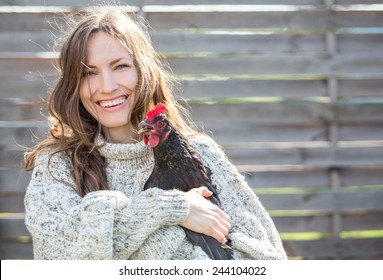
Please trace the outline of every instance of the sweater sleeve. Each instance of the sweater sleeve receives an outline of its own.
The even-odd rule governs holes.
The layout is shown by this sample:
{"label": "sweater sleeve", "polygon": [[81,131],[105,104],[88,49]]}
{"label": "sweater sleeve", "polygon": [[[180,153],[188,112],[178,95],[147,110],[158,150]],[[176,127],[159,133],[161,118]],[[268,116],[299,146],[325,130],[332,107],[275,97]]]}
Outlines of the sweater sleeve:
{"label": "sweater sleeve", "polygon": [[188,205],[183,193],[176,191],[164,191],[157,189],[145,191],[134,197],[127,197],[119,191],[97,191],[89,193],[82,198],[75,192],[69,160],[63,155],[56,154],[48,164],[48,154],[42,154],[36,158],[36,166],[32,173],[32,177],[27,189],[25,200],[25,223],[32,237],[33,242],[35,259],[129,259],[147,238],[151,234],[161,227],[176,225],[185,220],[188,213]]}
{"label": "sweater sleeve", "polygon": [[192,139],[192,144],[200,155],[203,161],[212,171],[212,180],[214,185],[216,185],[221,202],[221,208],[231,217],[232,232],[229,236],[232,242],[232,246],[235,252],[235,258],[240,259],[286,259],[287,257],[279,235],[271,218],[253,191],[248,185],[244,178],[230,161],[219,146],[210,138],[206,136],[199,136]]}

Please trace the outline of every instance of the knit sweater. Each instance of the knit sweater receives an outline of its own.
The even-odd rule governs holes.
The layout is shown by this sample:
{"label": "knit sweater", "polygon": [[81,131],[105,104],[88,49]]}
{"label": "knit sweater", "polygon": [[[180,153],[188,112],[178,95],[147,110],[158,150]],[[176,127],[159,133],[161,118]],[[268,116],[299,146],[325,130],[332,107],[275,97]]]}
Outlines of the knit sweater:
{"label": "knit sweater", "polygon": [[[178,225],[186,219],[189,205],[183,193],[177,190],[166,191],[155,188],[143,191],[144,185],[152,170],[154,163],[153,153],[151,148],[141,142],[133,144],[117,144],[107,143],[99,149],[106,160],[106,173],[111,190],[90,192],[82,198],[75,192],[75,184],[71,174],[71,162],[64,153],[54,155],[48,164],[49,155],[46,151],[36,157],[35,166],[25,197],[25,223],[32,237],[35,259],[191,259],[207,259],[208,257],[199,246],[194,246],[186,239],[184,231]],[[212,182],[217,186],[222,208],[230,216],[231,232],[229,236],[235,259],[286,259],[286,255],[277,231],[270,217],[252,190],[216,143],[208,136],[199,136],[191,138],[191,143],[206,166],[212,170]]]}

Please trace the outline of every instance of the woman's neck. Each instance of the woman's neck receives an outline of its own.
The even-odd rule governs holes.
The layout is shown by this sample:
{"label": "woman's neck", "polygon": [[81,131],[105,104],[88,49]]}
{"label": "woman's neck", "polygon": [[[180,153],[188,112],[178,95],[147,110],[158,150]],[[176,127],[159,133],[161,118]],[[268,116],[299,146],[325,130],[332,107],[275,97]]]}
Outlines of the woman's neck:
{"label": "woman's neck", "polygon": [[130,127],[120,127],[116,128],[102,128],[103,134],[107,142],[113,143],[128,144],[135,143],[139,140],[139,136],[137,132],[135,131]]}

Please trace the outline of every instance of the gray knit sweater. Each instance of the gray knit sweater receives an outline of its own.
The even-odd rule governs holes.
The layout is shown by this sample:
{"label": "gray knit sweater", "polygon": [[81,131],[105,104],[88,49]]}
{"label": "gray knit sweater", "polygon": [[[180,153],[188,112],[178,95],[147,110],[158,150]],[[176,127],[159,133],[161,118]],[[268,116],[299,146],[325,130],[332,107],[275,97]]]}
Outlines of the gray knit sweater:
{"label": "gray knit sweater", "polygon": [[[183,230],[177,225],[185,220],[188,214],[188,204],[182,192],[176,190],[166,191],[155,189],[143,190],[144,183],[150,174],[154,163],[152,149],[141,142],[134,144],[106,144],[100,150],[107,161],[107,175],[111,190],[90,192],[83,198],[76,194],[73,180],[71,176],[71,164],[67,156],[61,153],[54,156],[48,172],[48,153],[42,153],[36,159],[36,165],[25,196],[26,225],[32,236],[35,259],[204,259],[208,258],[202,250],[188,242]],[[202,158],[204,163],[211,169],[213,182],[218,188],[223,210],[230,215],[233,232],[230,236],[236,259],[286,259],[286,255],[274,224],[254,193],[214,141],[205,135],[192,138],[191,143]]]}

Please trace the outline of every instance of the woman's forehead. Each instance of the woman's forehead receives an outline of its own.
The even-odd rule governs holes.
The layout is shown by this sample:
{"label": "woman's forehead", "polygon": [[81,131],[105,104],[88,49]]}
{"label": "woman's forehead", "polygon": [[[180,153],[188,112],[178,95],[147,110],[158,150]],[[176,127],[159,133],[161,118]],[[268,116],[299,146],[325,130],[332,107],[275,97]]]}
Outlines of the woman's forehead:
{"label": "woman's forehead", "polygon": [[103,32],[97,32],[92,34],[88,41],[86,45],[87,50],[86,53],[86,60],[87,64],[100,63],[104,61],[113,61],[120,58],[124,58],[132,60],[131,52],[127,48],[121,41],[110,34]]}

